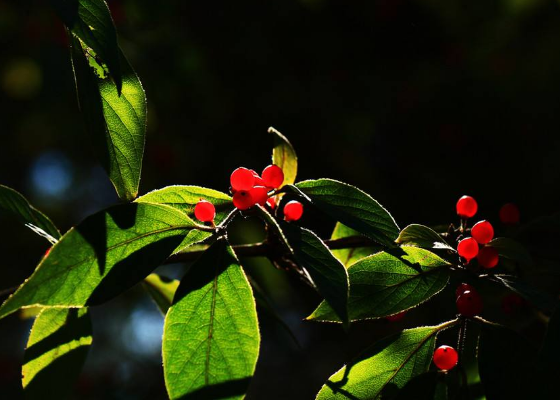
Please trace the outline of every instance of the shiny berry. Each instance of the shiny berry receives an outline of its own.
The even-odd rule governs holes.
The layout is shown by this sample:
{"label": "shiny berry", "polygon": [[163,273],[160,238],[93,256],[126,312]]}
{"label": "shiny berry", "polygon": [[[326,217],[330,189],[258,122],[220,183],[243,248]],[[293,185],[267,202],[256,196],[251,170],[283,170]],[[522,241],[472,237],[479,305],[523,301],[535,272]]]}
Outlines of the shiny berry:
{"label": "shiny berry", "polygon": [[282,184],[284,180],[284,175],[282,169],[276,165],[273,164],[268,166],[263,170],[262,174],[262,178],[266,186],[272,188],[279,188]]}
{"label": "shiny berry", "polygon": [[478,315],[482,312],[483,306],[482,299],[478,292],[474,291],[466,291],[456,299],[456,303],[457,309],[459,313],[463,316],[468,317],[472,317]]}
{"label": "shiny berry", "polygon": [[397,322],[401,320],[405,317],[406,311],[405,311],[400,312],[400,313],[389,316],[388,315],[385,319],[388,321],[393,322]]}
{"label": "shiny berry", "polygon": [[240,210],[246,210],[255,205],[255,202],[249,191],[243,191],[241,190],[236,192],[233,196],[233,202],[234,206]]}
{"label": "shiny berry", "polygon": [[464,258],[468,261],[476,257],[478,253],[479,249],[477,241],[471,237],[469,237],[462,240],[458,243],[457,250],[460,256]]}
{"label": "shiny berry", "polygon": [[250,170],[252,173],[255,179],[254,184],[254,186],[266,186],[263,180],[258,174],[256,171],[252,170]]}
{"label": "shiny berry", "polygon": [[464,218],[471,218],[476,214],[478,207],[476,200],[470,196],[462,196],[458,201],[456,205],[456,210],[458,215]]}
{"label": "shiny berry", "polygon": [[520,213],[519,209],[516,204],[511,203],[507,203],[501,207],[499,213],[499,217],[501,222],[506,225],[514,225],[519,223],[520,219]]}
{"label": "shiny berry", "polygon": [[213,204],[205,200],[200,200],[195,206],[194,210],[194,214],[197,219],[202,222],[210,222],[214,220],[216,213],[215,208]]}
{"label": "shiny berry", "polygon": [[499,254],[497,250],[492,247],[486,246],[481,248],[477,256],[478,263],[483,267],[488,269],[493,268],[498,264],[499,260]]}
{"label": "shiny berry", "polygon": [[469,291],[476,291],[473,286],[470,285],[466,283],[461,283],[457,288],[455,293],[456,297],[458,297],[468,290]]}
{"label": "shiny berry", "polygon": [[241,167],[233,171],[230,178],[230,182],[233,192],[242,191],[247,191],[253,188],[255,182],[255,178],[251,170]]}
{"label": "shiny berry", "polygon": [[274,197],[269,197],[266,202],[271,209],[274,210],[276,206],[276,201]]}
{"label": "shiny berry", "polygon": [[296,221],[300,219],[303,213],[303,206],[300,202],[296,201],[289,201],[284,207],[284,219],[287,221]]}
{"label": "shiny berry", "polygon": [[249,192],[255,203],[255,204],[259,204],[263,207],[265,205],[268,198],[268,190],[266,187],[262,186],[254,186]]}
{"label": "shiny berry", "polygon": [[458,354],[456,350],[450,346],[444,345],[437,348],[434,353],[433,358],[434,363],[439,369],[444,370],[449,370],[453,368],[457,365],[458,361]]}
{"label": "shiny berry", "polygon": [[486,244],[492,240],[494,236],[494,231],[493,227],[490,222],[484,220],[477,223],[472,227],[471,232],[472,237],[480,244]]}

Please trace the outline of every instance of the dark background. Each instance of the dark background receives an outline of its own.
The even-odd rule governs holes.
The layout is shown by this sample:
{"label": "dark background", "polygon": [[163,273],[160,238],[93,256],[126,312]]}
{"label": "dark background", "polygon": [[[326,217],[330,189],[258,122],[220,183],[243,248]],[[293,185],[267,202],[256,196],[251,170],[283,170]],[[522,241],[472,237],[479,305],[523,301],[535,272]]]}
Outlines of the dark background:
{"label": "dark background", "polygon": [[[124,51],[141,78],[148,97],[148,132],[140,194],[171,184],[193,184],[227,191],[230,171],[241,165],[261,171],[270,161],[271,141],[266,128],[273,126],[289,137],[299,156],[299,180],[329,176],[361,187],[388,208],[402,228],[412,222],[434,225],[455,222],[454,204],[463,193],[472,195],[479,201],[479,216],[497,224],[499,206],[509,201],[519,204],[523,222],[559,211],[560,157],[560,2],[540,0],[425,0],[331,1],[327,0],[239,1],[147,1],[111,0],[110,4]],[[45,1],[0,1],[0,182],[23,193],[64,231],[88,215],[118,201],[109,182],[92,153],[78,108],[67,44],[62,26]],[[300,322],[320,300],[294,278],[268,268],[265,262],[246,261],[249,269],[267,289],[304,349],[298,349],[268,315],[262,315],[263,344],[250,398],[312,398],[326,378],[363,347],[392,330],[452,318],[455,308],[418,307],[396,324],[379,321],[360,324],[347,335],[338,327]],[[159,344],[163,319],[145,294],[137,287],[94,311],[94,345],[77,389],[77,398],[138,399],[165,398]],[[48,245],[14,220],[1,218],[0,290],[17,285],[29,276]],[[19,368],[31,321],[14,316],[0,322],[0,386],[9,399],[19,398]],[[311,213],[302,220],[327,238],[333,225]],[[162,272],[180,278],[182,266],[170,266]]]}

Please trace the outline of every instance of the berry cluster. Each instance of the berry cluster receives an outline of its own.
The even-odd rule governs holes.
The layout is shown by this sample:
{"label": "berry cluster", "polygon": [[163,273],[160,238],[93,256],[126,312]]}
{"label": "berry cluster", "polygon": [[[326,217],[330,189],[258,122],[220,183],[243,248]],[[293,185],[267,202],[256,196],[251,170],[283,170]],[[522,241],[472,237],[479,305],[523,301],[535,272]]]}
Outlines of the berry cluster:
{"label": "berry cluster", "polygon": [[[276,207],[276,199],[274,190],[280,188],[284,181],[284,174],[281,168],[273,164],[266,167],[260,176],[256,171],[242,167],[235,169],[230,177],[230,189],[233,196],[233,204],[239,210],[247,210],[256,205],[267,206],[273,211]],[[194,211],[195,217],[202,222],[208,222],[213,224],[216,213],[213,204],[203,199],[196,204]],[[303,214],[303,205],[297,201],[290,201],[284,205],[283,213],[285,221],[295,221],[300,219]]]}
{"label": "berry cluster", "polygon": [[[487,268],[493,268],[498,264],[499,258],[498,251],[487,244],[494,238],[494,229],[491,223],[485,220],[482,220],[473,225],[470,231],[471,236],[461,239],[457,246],[458,254],[466,260],[466,263],[475,258],[482,267]],[[457,201],[456,208],[457,213],[462,219],[461,228],[466,229],[466,220],[473,217],[478,212],[478,205],[475,199],[470,196],[463,196]]]}

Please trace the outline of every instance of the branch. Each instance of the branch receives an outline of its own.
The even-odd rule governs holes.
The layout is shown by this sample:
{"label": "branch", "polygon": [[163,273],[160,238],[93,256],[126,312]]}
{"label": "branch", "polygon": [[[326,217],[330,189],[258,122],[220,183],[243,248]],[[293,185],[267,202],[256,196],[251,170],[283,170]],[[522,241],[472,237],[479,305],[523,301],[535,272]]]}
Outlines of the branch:
{"label": "branch", "polygon": [[[277,254],[278,249],[282,246],[274,245],[264,242],[259,243],[236,245],[232,246],[235,253],[238,257],[251,257],[266,256],[272,254]],[[323,240],[327,247],[331,250],[372,246],[377,246],[377,244],[367,237],[361,236],[352,236],[344,238]],[[166,264],[173,263],[193,261],[202,255],[206,249],[199,249],[197,250],[184,252],[173,255],[167,259]]]}

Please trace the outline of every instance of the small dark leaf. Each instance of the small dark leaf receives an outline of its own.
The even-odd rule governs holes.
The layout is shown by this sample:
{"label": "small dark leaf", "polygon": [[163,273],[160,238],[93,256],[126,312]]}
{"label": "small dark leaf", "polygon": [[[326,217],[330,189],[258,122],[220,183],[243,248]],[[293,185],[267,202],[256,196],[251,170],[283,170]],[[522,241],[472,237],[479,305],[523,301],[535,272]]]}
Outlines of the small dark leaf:
{"label": "small dark leaf", "polygon": [[318,291],[324,298],[338,321],[348,322],[348,274],[346,269],[321,240],[313,232],[290,223],[282,223],[281,226],[294,252],[294,256],[298,264],[308,272],[312,279]]}
{"label": "small dark leaf", "polygon": [[429,249],[443,249],[455,251],[439,234],[430,228],[419,224],[411,224],[403,229],[397,238],[396,242],[402,245],[409,245]]}
{"label": "small dark leaf", "polygon": [[[384,317],[395,314],[416,306],[426,301],[443,289],[449,280],[449,264],[438,256],[424,249],[406,246],[399,249],[393,249],[386,252],[381,252],[365,258],[355,263],[348,268],[350,284],[350,296],[348,304],[349,315],[351,321]],[[307,319],[330,322],[341,321],[327,303],[323,302]]]}
{"label": "small dark leaf", "polygon": [[222,238],[213,244],[190,269],[181,282],[165,320],[162,352],[165,381],[170,399],[198,398],[203,399],[242,399],[254,372],[259,350],[260,338],[254,298],[251,288],[239,263],[227,241]]}
{"label": "small dark leaf", "polygon": [[48,240],[51,236],[50,242],[55,242],[51,239],[59,239],[62,235],[48,217],[32,206],[25,198],[25,197],[15,190],[3,185],[0,185],[0,213],[14,216],[27,226],[38,228],[40,230],[32,229],[39,233],[42,231],[48,235],[44,235]]}
{"label": "small dark leaf", "polygon": [[329,179],[302,181],[295,186],[289,188],[296,193],[300,192],[318,208],[336,220],[381,244],[392,248],[399,234],[399,229],[391,214],[369,195],[355,187],[344,183]]}
{"label": "small dark leaf", "polygon": [[67,309],[49,308],[42,311],[33,324],[24,357],[24,364],[22,368],[22,382],[26,399],[36,400],[57,400],[69,397],[76,380],[85,361],[89,348],[92,343],[91,322],[87,308]]}

